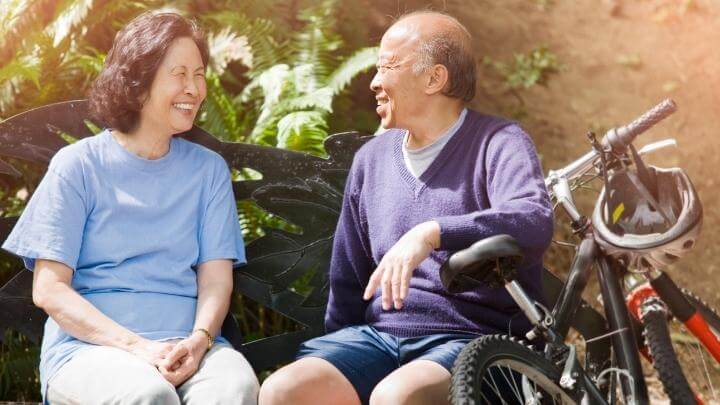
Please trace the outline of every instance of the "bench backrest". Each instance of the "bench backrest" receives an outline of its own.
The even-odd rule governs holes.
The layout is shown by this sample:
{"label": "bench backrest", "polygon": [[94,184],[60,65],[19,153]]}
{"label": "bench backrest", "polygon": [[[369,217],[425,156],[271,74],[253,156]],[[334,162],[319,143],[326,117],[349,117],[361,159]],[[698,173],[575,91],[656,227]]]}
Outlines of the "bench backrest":
{"label": "bench backrest", "polygon": [[[300,342],[323,333],[323,320],[328,292],[327,274],[333,237],[341,205],[345,180],[355,152],[371,137],[355,133],[336,134],[324,141],[328,159],[302,153],[248,144],[222,142],[197,126],[182,137],[212,149],[223,156],[231,169],[240,171],[248,168],[262,174],[261,180],[233,181],[236,200],[251,200],[267,211],[300,228],[301,232],[270,231],[247,246],[248,264],[234,271],[234,291],[299,323],[303,329],[244,343],[234,318],[228,317],[223,327],[223,335],[242,351],[257,371],[268,369],[292,360]],[[77,138],[92,136],[93,132],[88,124],[87,102],[71,101],[44,106],[18,115],[0,123],[0,180],[25,181],[31,171],[43,173],[55,152],[67,144],[67,135]],[[32,341],[39,342],[46,315],[32,303],[31,293],[32,277],[30,272],[22,270],[22,263],[15,257],[16,275],[0,289],[0,340],[8,327],[25,334]],[[604,318],[583,302],[572,325],[586,338],[604,334],[606,330]],[[609,346],[606,338],[588,344],[586,355],[589,363],[605,364],[609,356]],[[544,271],[543,284],[548,303],[553,303],[560,293],[562,282],[550,272]],[[17,218],[0,218],[0,240],[5,240]],[[302,279],[303,291],[298,291],[295,283]]]}

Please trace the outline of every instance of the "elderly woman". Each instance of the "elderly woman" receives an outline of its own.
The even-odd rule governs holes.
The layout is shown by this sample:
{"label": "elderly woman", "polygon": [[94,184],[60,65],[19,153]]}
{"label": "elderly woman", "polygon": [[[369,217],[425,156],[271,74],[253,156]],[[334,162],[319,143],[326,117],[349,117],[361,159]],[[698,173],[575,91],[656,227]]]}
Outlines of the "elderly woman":
{"label": "elderly woman", "polygon": [[190,129],[206,94],[205,72],[208,62],[208,47],[203,34],[194,23],[174,13],[140,15],[119,32],[90,94],[90,111],[109,127],[99,134],[63,148],[53,157],[47,172],[3,248],[22,257],[27,268],[34,271],[33,301],[48,313],[41,353],[40,373],[44,399],[50,403],[101,404],[255,403],[259,384],[247,360],[218,335],[229,306],[233,264],[246,260],[228,168],[221,156],[201,146],[172,136]]}

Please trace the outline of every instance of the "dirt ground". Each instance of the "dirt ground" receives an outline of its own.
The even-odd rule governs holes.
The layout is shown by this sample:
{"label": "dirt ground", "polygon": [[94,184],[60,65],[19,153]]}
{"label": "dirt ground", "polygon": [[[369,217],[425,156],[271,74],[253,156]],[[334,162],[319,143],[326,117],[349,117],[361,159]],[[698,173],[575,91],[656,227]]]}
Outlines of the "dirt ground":
{"label": "dirt ground", "polygon": [[[542,2],[526,0],[480,1],[447,1],[447,9],[467,26],[473,35],[478,58],[488,56],[494,60],[509,61],[514,53],[527,51],[544,44],[556,55],[563,68],[559,73],[551,76],[546,85],[519,91],[523,104],[510,93],[489,66],[481,71],[481,78],[474,106],[481,110],[506,115],[521,109],[527,113],[521,121],[536,142],[545,170],[562,167],[590,149],[584,134],[591,129],[605,129],[628,122],[666,97],[674,99],[678,105],[678,112],[638,139],[638,145],[669,137],[677,138],[679,149],[667,149],[650,157],[650,162],[662,166],[677,165],[686,169],[694,183],[704,206],[704,223],[699,245],[668,272],[673,278],[716,306],[720,303],[720,267],[714,258],[720,254],[716,241],[720,240],[720,215],[717,173],[720,169],[720,31],[720,1],[646,0],[587,0]],[[569,253],[558,253],[555,248],[548,256],[549,263],[562,264]]]}
{"label": "dirt ground", "polygon": [[[483,69],[474,108],[504,116],[522,111],[526,117],[520,120],[535,140],[545,170],[562,167],[590,149],[584,134],[591,129],[601,131],[628,122],[666,97],[670,97],[677,102],[678,112],[639,139],[638,145],[669,137],[677,138],[679,149],[667,149],[651,157],[649,162],[662,166],[680,166],[686,169],[694,183],[704,206],[704,226],[697,248],[667,271],[677,283],[692,290],[716,308],[720,306],[720,266],[716,258],[720,253],[720,216],[718,188],[720,165],[720,0],[568,0],[544,1],[518,0],[467,1],[451,0],[445,3],[446,10],[461,20],[473,34],[478,58],[488,57],[494,60],[509,61],[514,53],[525,52],[544,44],[556,55],[563,68],[559,73],[551,76],[546,85],[519,91],[521,100],[512,95],[490,66]],[[547,256],[548,266],[559,273],[568,265],[573,249],[554,246]],[[581,202],[588,214],[595,196],[590,192]],[[653,403],[662,401],[662,394],[653,383]],[[564,219],[565,213],[556,211],[558,219]],[[559,229],[567,222],[557,221]]]}

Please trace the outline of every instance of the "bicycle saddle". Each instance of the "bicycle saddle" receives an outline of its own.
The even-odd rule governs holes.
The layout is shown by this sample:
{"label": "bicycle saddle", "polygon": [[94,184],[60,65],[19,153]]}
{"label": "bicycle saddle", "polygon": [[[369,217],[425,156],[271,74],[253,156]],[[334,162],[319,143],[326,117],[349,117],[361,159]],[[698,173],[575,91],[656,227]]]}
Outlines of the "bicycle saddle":
{"label": "bicycle saddle", "polygon": [[516,268],[522,261],[524,256],[521,249],[516,240],[512,236],[505,234],[500,234],[478,241],[469,247],[452,254],[440,269],[441,282],[446,290],[451,293],[465,292],[481,286],[488,286],[492,288],[501,288],[516,277]]}

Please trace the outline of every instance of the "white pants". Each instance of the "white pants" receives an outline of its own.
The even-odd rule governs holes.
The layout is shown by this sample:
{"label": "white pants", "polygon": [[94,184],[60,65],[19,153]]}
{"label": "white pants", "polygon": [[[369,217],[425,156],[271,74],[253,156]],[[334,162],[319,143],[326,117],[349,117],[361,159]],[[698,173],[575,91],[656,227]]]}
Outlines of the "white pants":
{"label": "white pants", "polygon": [[253,405],[257,403],[259,384],[252,368],[243,355],[225,344],[216,344],[204,357],[197,372],[177,388],[163,378],[159,371],[153,366],[137,356],[116,348],[101,346],[86,349],[76,355],[57,372],[48,383],[47,399],[50,404],[134,404],[140,405],[151,404],[232,404]]}

